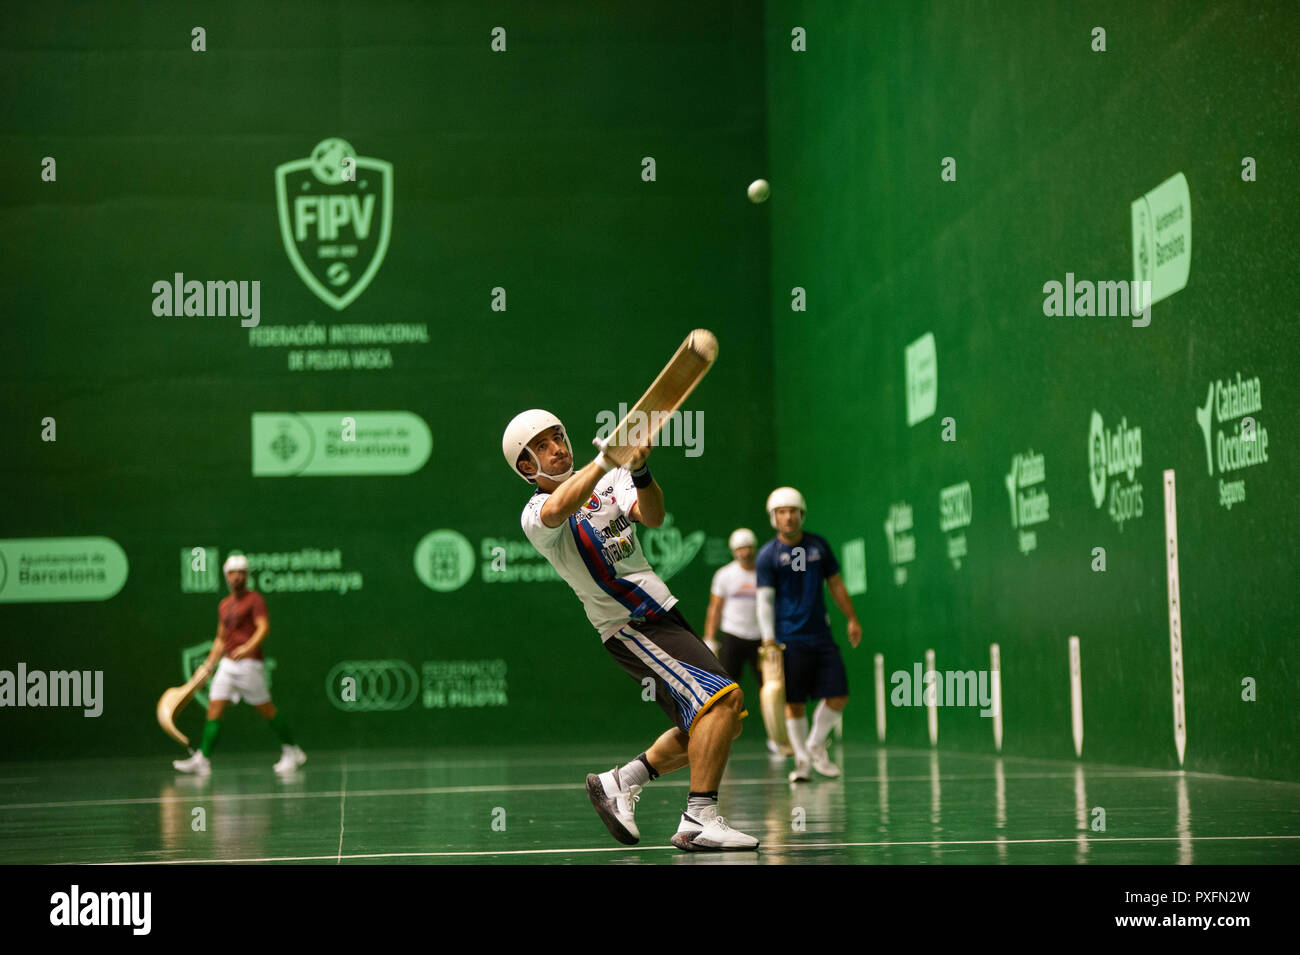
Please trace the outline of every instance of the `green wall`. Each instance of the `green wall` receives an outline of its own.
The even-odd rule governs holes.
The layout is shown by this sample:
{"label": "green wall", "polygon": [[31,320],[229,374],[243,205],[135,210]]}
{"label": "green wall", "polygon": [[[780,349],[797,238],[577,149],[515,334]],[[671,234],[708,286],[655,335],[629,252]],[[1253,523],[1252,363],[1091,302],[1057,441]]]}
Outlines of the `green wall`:
{"label": "green wall", "polygon": [[[275,695],[309,748],[589,740],[632,746],[662,727],[662,715],[608,659],[566,584],[534,580],[517,517],[529,490],[506,470],[498,441],[519,409],[544,405],[564,417],[581,451],[603,412],[635,400],[690,327],[717,331],[722,355],[689,407],[704,414],[702,455],[664,446],[651,457],[674,519],[648,546],[697,629],[728,531],[744,523],[765,534],[762,500],[774,484],[795,483],[810,499],[809,527],[832,540],[849,577],[862,550],[864,646],[850,653],[850,739],[874,740],[872,656],[905,671],[934,648],[939,669],[986,669],[990,642],[1002,647],[1005,754],[1072,757],[1068,637],[1080,637],[1085,759],[1175,767],[1162,472],[1175,470],[1188,769],[1300,779],[1296,739],[1294,446],[1297,163],[1296,21],[1285,4],[768,4],[703,5],[226,3],[171,6],[45,4],[11,12],[0,45],[0,216],[10,240],[0,261],[0,491],[2,668],[104,670],[104,715],[90,720],[69,709],[3,709],[0,759],[174,752],[152,720],[156,695],[183,678],[181,651],[211,638],[218,597],[212,568],[232,550],[282,556],[319,551],[321,567],[299,579],[254,574],[270,605]],[[326,304],[289,259],[277,211],[276,170],[334,136],[392,168],[388,246],[368,285],[342,310]],[[1180,172],[1187,179],[1193,241],[1187,285],[1155,304],[1145,329],[1116,318],[1044,317],[1044,282],[1133,278],[1132,203]],[[125,583],[106,599],[9,602],[22,554],[52,557],[49,538],[109,538],[128,562]],[[289,173],[285,202],[337,193],[372,211],[370,232],[301,248],[318,283],[346,293],[381,245],[385,170],[365,163],[354,187]],[[1212,383],[1260,379],[1267,463],[1208,472],[1198,412]],[[259,281],[261,319],[155,315],[153,285],[179,272],[199,281]],[[1006,487],[1014,455],[1042,455],[1049,509],[1023,554]],[[390,710],[340,710],[325,687],[344,661],[388,661]],[[1141,428],[1142,460],[1132,474],[1106,475],[1098,508],[1088,447],[1094,411],[1107,429]],[[935,410],[909,425],[904,349],[930,332],[935,340]],[[992,752],[992,727],[976,708],[940,709],[940,746]],[[301,473],[357,458],[328,434],[352,413],[372,454],[360,473]],[[889,743],[928,746],[924,710],[889,707]],[[270,736],[249,713],[237,713],[222,742],[229,752],[269,747]],[[438,699],[435,678],[460,660],[481,668],[467,699]],[[969,481],[969,525],[941,530],[939,492]],[[1143,504],[1122,526],[1106,512],[1115,487]],[[763,174],[774,184],[766,206],[746,202],[744,185]],[[910,507],[914,526],[885,541],[893,505]],[[489,580],[496,541],[506,543],[508,582]],[[1212,438],[1240,430],[1240,415],[1212,420]],[[1220,481],[1239,482],[1245,500],[1220,504]],[[212,549],[207,573],[187,569],[194,547]],[[194,26],[206,28],[206,53],[190,50]],[[1256,182],[1242,181],[1242,157],[1257,160]],[[807,51],[790,50],[793,27],[805,28]],[[805,289],[807,311],[790,310],[793,287]],[[57,160],[57,180],[41,181],[45,156]],[[1106,28],[1106,52],[1091,50],[1095,26]]]}
{"label": "green wall", "polygon": [[[952,3],[769,4],[766,30],[771,198],[773,317],[779,481],[798,485],[809,498],[809,526],[839,546],[863,540],[866,591],[854,598],[868,636],[850,657],[857,739],[874,738],[872,654],[883,653],[886,674],[911,669],[933,648],[939,670],[988,669],[990,643],[1001,646],[1005,755],[1073,757],[1068,637],[1080,637],[1085,759],[1175,768],[1163,472],[1175,471],[1188,769],[1300,779],[1297,724],[1295,431],[1297,334],[1298,91],[1294,80],[1300,27],[1290,4]],[[1146,328],[1117,317],[1045,317],[1044,282],[1134,278],[1131,203],[1179,172],[1187,178],[1193,241],[1187,286],[1153,305]],[[1208,474],[1205,439],[1196,415],[1212,383],[1237,379],[1260,381],[1257,439],[1267,438],[1267,462]],[[1089,448],[1093,412],[1107,429],[1140,428],[1142,461],[1133,474],[1107,475],[1102,506],[1094,505]],[[1043,456],[1044,480],[1016,494],[1047,491],[1048,518],[1031,526],[1037,546],[1022,553],[1007,484],[1016,453]],[[929,332],[934,336],[937,389],[933,415],[909,425],[905,348]],[[992,722],[973,707],[938,709],[939,745],[992,753]],[[925,710],[889,707],[888,742],[928,746]],[[969,481],[971,509],[965,528],[940,529],[940,490]],[[886,528],[894,504],[910,506],[913,526],[890,549]],[[1121,524],[1107,514],[1115,486],[1143,512]],[[1245,500],[1220,504],[1220,481],[1241,482]],[[1240,433],[1241,414],[1212,422],[1214,436]],[[794,287],[806,289],[807,311],[791,311]],[[795,27],[806,30],[806,52],[790,49]],[[955,158],[956,180],[941,179],[943,157]],[[1256,182],[1242,181],[1246,156],[1257,161]],[[1106,52],[1091,49],[1097,26],[1106,29]],[[1243,701],[1245,678],[1256,681],[1256,701]],[[1094,570],[1094,548],[1105,548],[1106,570]]]}
{"label": "green wall", "polygon": [[[760,21],[743,4],[594,7],[588,4],[260,3],[33,5],[9,12],[0,51],[5,73],[0,141],[6,255],[0,260],[0,397],[8,424],[0,438],[4,553],[12,576],[27,538],[106,537],[120,546],[130,567],[123,587],[107,599],[0,603],[1,669],[103,670],[104,714],[94,719],[68,709],[3,709],[0,759],[174,752],[152,716],[160,691],[183,680],[181,651],[212,638],[222,585],[216,568],[231,550],[270,555],[320,551],[319,567],[291,592],[285,570],[253,573],[269,604],[274,695],[307,749],[348,745],[488,745],[535,740],[607,740],[632,745],[663,729],[662,714],[608,658],[576,599],[562,581],[486,582],[485,541],[525,542],[518,520],[529,489],[506,469],[499,443],[514,413],[540,405],[562,416],[584,461],[601,412],[636,400],[691,327],[712,327],[722,342],[719,362],[690,404],[706,418],[702,446],[658,448],[652,457],[673,521],[651,545],[659,559],[683,565],[669,582],[700,629],[710,580],[733,526],[757,522],[771,479],[771,408],[765,212],[744,199],[764,157]],[[390,245],[369,286],[341,311],[319,298],[290,263],[277,218],[276,169],[333,136],[393,167]],[[413,473],[254,476],[254,460],[292,471],[329,454],[326,429],[282,413],[254,438],[251,416],[268,412],[357,417],[361,444],[412,445],[428,426],[429,458],[375,451],[365,468],[414,467]],[[154,315],[154,282],[186,279],[260,281],[260,319]],[[402,709],[345,711],[330,702],[325,681],[342,661],[394,661],[382,701],[402,702],[412,672],[421,687]],[[435,591],[416,575],[416,544],[434,530],[455,531],[472,551],[459,588]],[[318,264],[345,262],[344,292],[378,246],[384,172],[359,168],[357,210],[373,195],[371,230]],[[485,675],[466,698],[424,704],[424,664],[476,660]],[[424,342],[332,345],[340,326],[384,327],[413,325]],[[249,711],[231,717],[222,750],[269,748],[273,739]],[[437,582],[458,569],[455,547],[426,558]],[[286,198],[330,194],[342,185],[292,180]],[[187,570],[193,547],[213,549],[206,574]],[[278,343],[292,331],[326,336],[321,347]],[[329,367],[332,349],[379,367]],[[541,562],[507,553],[507,571],[522,574]],[[206,53],[190,50],[193,26],[206,28]],[[57,180],[41,181],[44,156],[56,158]],[[506,52],[491,50],[495,26],[506,28]],[[656,159],[656,182],[641,179],[645,156]],[[181,718],[191,734],[201,725],[197,706]],[[44,418],[55,419],[55,441],[41,440]],[[506,310],[492,309],[495,287],[505,289]],[[366,418],[373,412],[406,412],[401,420]]]}

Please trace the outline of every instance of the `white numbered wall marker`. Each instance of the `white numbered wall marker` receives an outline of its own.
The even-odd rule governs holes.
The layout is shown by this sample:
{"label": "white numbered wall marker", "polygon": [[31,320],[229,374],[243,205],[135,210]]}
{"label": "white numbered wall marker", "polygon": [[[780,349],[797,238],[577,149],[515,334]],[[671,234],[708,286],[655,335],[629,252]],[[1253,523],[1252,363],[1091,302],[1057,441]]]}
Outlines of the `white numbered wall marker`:
{"label": "white numbered wall marker", "polygon": [[995,643],[990,645],[991,697],[993,732],[996,752],[1000,752],[1003,738],[1003,723],[1001,682],[1000,673],[1000,646]]}
{"label": "white numbered wall marker", "polygon": [[[927,717],[930,745],[936,745],[938,733],[937,714],[937,703],[938,691],[937,686],[931,691],[922,694],[927,707]],[[937,681],[939,677],[935,669],[935,650],[927,649],[925,653],[925,670],[927,675],[932,675],[931,678]]]}
{"label": "white numbered wall marker", "polygon": [[886,716],[884,662],[883,654],[877,652],[874,656],[874,670],[876,722],[878,741],[884,743],[886,736]]}
{"label": "white numbered wall marker", "polygon": [[1164,471],[1164,493],[1170,643],[1172,682],[1174,731],[1179,766],[1183,766],[1186,743],[1185,704],[1183,671],[1180,596],[1176,505],[1175,470],[1169,469]]}
{"label": "white numbered wall marker", "polygon": [[1083,715],[1080,642],[1078,636],[1071,635],[1069,639],[1069,658],[1071,709],[1072,733],[1076,757],[1081,756],[1081,752],[1084,732],[1083,727]]}

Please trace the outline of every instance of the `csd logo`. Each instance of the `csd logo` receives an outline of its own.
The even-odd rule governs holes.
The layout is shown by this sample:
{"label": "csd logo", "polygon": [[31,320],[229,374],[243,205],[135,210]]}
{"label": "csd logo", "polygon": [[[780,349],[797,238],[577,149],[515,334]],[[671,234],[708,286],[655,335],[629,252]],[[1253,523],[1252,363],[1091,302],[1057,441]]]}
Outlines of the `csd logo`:
{"label": "csd logo", "polygon": [[419,677],[411,665],[401,660],[372,660],[368,661],[342,661],[334,667],[327,678],[327,696],[333,705],[345,711],[391,711],[404,709],[414,701],[419,688]]}

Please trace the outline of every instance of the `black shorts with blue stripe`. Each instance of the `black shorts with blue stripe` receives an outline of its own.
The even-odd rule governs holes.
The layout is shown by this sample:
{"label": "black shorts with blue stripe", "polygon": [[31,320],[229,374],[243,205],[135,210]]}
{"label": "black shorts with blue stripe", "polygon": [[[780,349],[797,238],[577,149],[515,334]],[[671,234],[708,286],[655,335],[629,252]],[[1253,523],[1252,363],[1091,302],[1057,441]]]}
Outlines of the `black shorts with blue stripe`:
{"label": "black shorts with blue stripe", "polygon": [[678,728],[689,735],[700,716],[738,686],[678,610],[674,608],[656,619],[630,623],[609,637],[603,644],[623,669],[640,684],[648,676],[654,680],[655,700]]}
{"label": "black shorts with blue stripe", "polygon": [[790,638],[784,639],[784,663],[786,698],[787,703],[803,703],[810,699],[819,700],[847,696],[849,691],[846,671],[839,648],[829,633],[823,636]]}

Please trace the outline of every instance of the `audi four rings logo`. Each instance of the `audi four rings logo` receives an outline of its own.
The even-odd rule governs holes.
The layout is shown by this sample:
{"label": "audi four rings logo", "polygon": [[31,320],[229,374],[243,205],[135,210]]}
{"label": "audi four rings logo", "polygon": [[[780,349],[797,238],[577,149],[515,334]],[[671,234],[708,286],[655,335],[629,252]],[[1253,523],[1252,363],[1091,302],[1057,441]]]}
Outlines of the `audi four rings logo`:
{"label": "audi four rings logo", "polygon": [[401,660],[370,660],[366,661],[342,661],[334,667],[327,678],[327,696],[337,708],[347,711],[391,711],[404,709],[415,700],[419,687],[419,677],[411,665]]}

